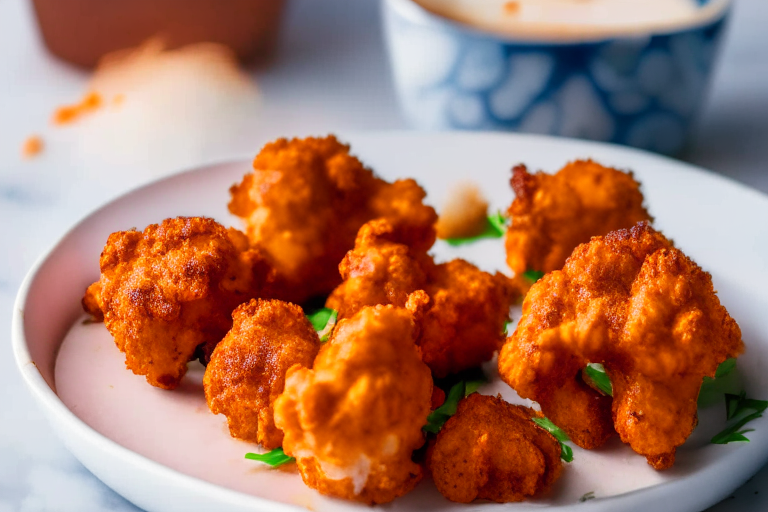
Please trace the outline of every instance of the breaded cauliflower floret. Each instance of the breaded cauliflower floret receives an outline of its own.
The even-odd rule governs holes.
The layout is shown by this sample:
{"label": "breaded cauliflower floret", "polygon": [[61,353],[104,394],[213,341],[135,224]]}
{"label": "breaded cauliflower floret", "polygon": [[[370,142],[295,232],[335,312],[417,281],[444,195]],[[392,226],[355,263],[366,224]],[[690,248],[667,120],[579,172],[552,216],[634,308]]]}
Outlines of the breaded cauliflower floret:
{"label": "breaded cauliflower floret", "polygon": [[[544,414],[567,433],[576,444],[586,448],[598,447],[616,430],[623,440],[658,470],[673,465],[676,450],[689,436],[697,421],[697,396],[704,376],[713,377],[719,364],[743,351],[740,328],[717,299],[710,276],[665,238],[646,224],[642,223],[629,230],[620,230],[578,246],[562,270],[548,274],[531,288],[523,303],[523,313],[516,331],[507,339],[499,358],[499,374],[523,397],[538,401]],[[582,369],[590,362],[603,364],[613,384],[613,398],[602,396],[584,383],[580,376]]]}
{"label": "breaded cauliflower floret", "polygon": [[366,306],[391,304],[400,307],[405,307],[409,294],[425,287],[427,279],[426,272],[433,265],[426,253],[410,247],[403,242],[405,235],[388,219],[378,219],[369,222],[361,227],[356,240],[354,249],[349,251],[339,265],[339,271],[344,281],[332,293],[325,306],[337,310],[339,319],[351,317]]}
{"label": "breaded cauliflower floret", "polygon": [[496,351],[500,349],[505,337],[504,333],[514,291],[508,278],[500,273],[490,274],[461,259],[457,259],[435,266],[431,272],[425,290],[430,299],[428,308],[419,321],[421,331],[418,342],[424,360],[430,367],[437,378],[478,366],[491,359]]}
{"label": "breaded cauliflower floret", "polygon": [[546,493],[561,474],[560,444],[553,436],[537,426],[530,418],[542,416],[532,409],[507,403],[499,397],[487,396],[475,393],[460,401],[456,414],[445,423],[429,451],[427,464],[436,486],[443,496],[455,502],[468,503],[478,499],[484,499],[500,502],[515,502]]}
{"label": "breaded cauliflower floret", "polygon": [[258,251],[248,249],[246,236],[235,230],[228,230],[211,219],[178,217],[148,226],[143,232],[134,230],[112,233],[100,257],[101,276],[99,282],[90,286],[84,299],[84,305],[89,312],[102,313],[106,327],[114,337],[118,348],[126,354],[126,366],[136,374],[145,375],[149,384],[166,389],[176,388],[198,346],[218,343],[232,325],[231,314],[235,307],[260,293],[268,279],[269,267]]}
{"label": "breaded cauliflower floret", "polygon": [[207,366],[203,381],[206,398],[210,410],[215,414],[223,414],[227,417],[230,433],[234,437],[261,444],[264,448],[273,449],[282,445],[283,434],[274,424],[273,402],[283,391],[286,371],[293,365],[311,367],[320,345],[319,337],[299,306],[275,300],[254,299],[238,307],[233,314],[233,327],[216,347]]}
{"label": "breaded cauliflower floret", "polygon": [[507,263],[517,276],[529,270],[547,272],[561,269],[566,259],[579,244],[588,242],[592,236],[601,236],[618,229],[629,228],[641,221],[650,221],[651,217],[643,206],[643,196],[640,190],[640,185],[631,174],[603,166],[591,160],[570,162],[558,172],[552,175],[541,172],[530,174],[522,164],[514,168],[511,184],[516,196],[508,211],[511,221],[506,238]]}
{"label": "breaded cauliflower floret", "polygon": [[422,479],[422,468],[411,460],[412,452],[424,443],[422,428],[430,411],[433,382],[429,369],[421,360],[415,341],[416,327],[408,310],[390,306],[365,307],[353,317],[341,321],[335,329],[329,342],[322,347],[311,369],[295,366],[288,371],[283,394],[275,401],[275,423],[284,433],[283,450],[295,458],[304,482],[324,494],[371,504],[388,502],[410,491]]}
{"label": "breaded cauliflower floret", "polygon": [[337,267],[347,251],[353,247],[358,229],[367,221],[381,217],[396,220],[404,225],[412,243],[430,246],[435,238],[428,239],[436,217],[434,210],[422,203],[426,193],[411,179],[391,183],[379,179],[355,157],[349,154],[349,146],[339,143],[333,135],[325,138],[279,139],[266,145],[254,159],[252,173],[246,175],[241,183],[231,188],[230,211],[244,220],[248,237],[254,245],[262,248],[277,271],[281,285],[277,288],[280,298],[299,303],[311,297],[328,293],[341,282]]}
{"label": "breaded cauliflower floret", "polygon": [[424,307],[420,307],[415,319],[420,331],[417,342],[421,349],[423,359],[438,378],[472,368],[491,359],[504,341],[504,327],[509,318],[509,310],[514,291],[508,278],[499,273],[490,274],[463,260],[457,259],[437,266],[423,248],[410,247],[400,227],[384,218],[366,223],[360,230],[355,247],[346,255],[339,268],[344,281],[329,297],[325,306],[339,311],[339,318],[348,318],[365,306],[387,304],[404,307],[410,294],[422,290],[427,293],[420,295]]}

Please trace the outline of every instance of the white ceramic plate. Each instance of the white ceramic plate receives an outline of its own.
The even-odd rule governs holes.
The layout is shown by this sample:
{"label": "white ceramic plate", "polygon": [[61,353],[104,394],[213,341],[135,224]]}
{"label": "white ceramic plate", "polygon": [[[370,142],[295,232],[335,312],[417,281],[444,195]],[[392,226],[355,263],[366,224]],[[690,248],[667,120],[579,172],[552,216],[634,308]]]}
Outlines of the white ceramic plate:
{"label": "white ceramic plate", "polygon": [[[363,506],[326,498],[303,486],[297,473],[273,470],[242,458],[257,447],[228,437],[223,417],[209,414],[200,386],[200,369],[192,368],[181,389],[171,392],[155,389],[125,369],[123,359],[102,324],[82,326],[80,300],[86,286],[98,277],[98,257],[109,233],[181,215],[207,215],[227,224],[239,225],[227,212],[228,188],[250,169],[249,159],[207,166],[149,184],[106,205],[79,223],[31,270],[19,293],[13,319],[13,342],[16,361],[32,393],[69,449],[98,477],[129,500],[150,511],[275,511],[307,508],[318,511],[369,510]],[[768,197],[720,177],[672,160],[624,148],[586,142],[520,135],[471,133],[430,134],[390,133],[348,136],[354,153],[386,179],[413,176],[426,188],[430,204],[439,205],[446,190],[457,181],[477,181],[495,208],[505,208],[513,198],[508,182],[512,165],[523,162],[533,169],[556,170],[569,160],[591,157],[607,165],[635,170],[656,225],[711,274],[722,301],[740,324],[748,351],[739,361],[739,374],[750,396],[768,399],[768,375],[763,371],[768,354]],[[751,422],[750,444],[709,445],[708,439],[724,425],[724,411],[720,405],[702,411],[699,428],[679,451],[675,468],[658,473],[616,439],[603,449],[590,452],[576,448],[573,460],[549,497],[519,504],[452,504],[440,496],[429,481],[422,482],[414,492],[386,507],[391,510],[526,510],[550,507],[562,510],[668,510],[696,512],[720,500],[760,468],[768,458],[768,418]],[[462,255],[486,269],[503,268],[503,244],[498,239],[458,249],[439,243],[434,252],[440,260]],[[502,392],[508,400],[519,401],[514,392],[497,380],[480,391],[487,393]],[[592,491],[597,498],[580,504],[578,497]]]}

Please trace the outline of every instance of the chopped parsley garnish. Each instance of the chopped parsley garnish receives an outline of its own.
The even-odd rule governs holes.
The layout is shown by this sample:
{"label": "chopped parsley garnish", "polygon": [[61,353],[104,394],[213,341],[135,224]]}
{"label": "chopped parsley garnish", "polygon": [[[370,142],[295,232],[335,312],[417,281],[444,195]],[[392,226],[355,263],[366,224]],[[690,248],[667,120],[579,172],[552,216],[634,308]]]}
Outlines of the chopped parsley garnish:
{"label": "chopped parsley garnish", "polygon": [[482,232],[477,235],[471,237],[446,239],[447,243],[452,246],[458,246],[476,242],[481,239],[490,238],[502,238],[506,231],[506,225],[509,219],[499,211],[499,212],[486,218],[486,224]]}
{"label": "chopped parsley garnish", "polygon": [[545,273],[545,272],[538,271],[534,270],[528,270],[523,273],[524,277],[528,280],[534,283],[535,283],[543,277],[544,277]]}
{"label": "chopped parsley garnish", "polygon": [[749,439],[743,435],[755,429],[742,429],[747,423],[755,419],[762,417],[762,413],[768,408],[768,401],[750,399],[746,397],[746,393],[742,391],[739,395],[725,393],[726,416],[727,420],[735,419],[743,413],[749,411],[754,411],[716,435],[711,439],[711,443],[716,444],[726,444],[732,442],[749,442]]}
{"label": "chopped parsley garnish", "polygon": [[746,398],[746,394],[743,390],[739,395],[731,394],[725,394],[726,410],[727,420],[733,419],[743,412],[749,410],[760,413],[764,412],[768,406],[768,401],[765,401]]}
{"label": "chopped parsley garnish", "polygon": [[448,419],[456,413],[459,401],[463,398],[477,391],[479,387],[486,383],[487,379],[473,379],[471,380],[463,380],[453,385],[448,393],[444,402],[441,406],[436,409],[428,416],[427,423],[423,428],[423,430],[430,433],[437,434]]}
{"label": "chopped parsley garnish", "polygon": [[612,385],[610,379],[605,370],[603,365],[598,363],[588,363],[583,371],[583,375],[586,376],[596,389],[605,395],[612,396]]}
{"label": "chopped parsley garnish", "polygon": [[736,358],[731,358],[726,360],[718,366],[714,378],[706,376],[703,379],[698,398],[698,406],[700,408],[709,406],[720,401],[722,395],[731,392],[737,391],[739,387],[738,379],[734,371],[736,367]]}
{"label": "chopped parsley garnish", "polygon": [[336,322],[338,311],[328,308],[322,308],[310,313],[306,314],[307,317],[320,336],[320,340],[323,342],[327,341],[331,331]]}
{"label": "chopped parsley garnish", "polygon": [[285,454],[282,447],[280,447],[263,454],[249,453],[244,454],[246,459],[255,460],[269,465],[273,467],[277,467],[294,461],[296,459]]}
{"label": "chopped parsley garnish", "polygon": [[595,499],[594,491],[589,491],[591,492],[586,493],[579,498],[579,502],[584,502],[593,499]]}
{"label": "chopped parsley garnish", "polygon": [[506,336],[509,336],[509,329],[512,324],[512,320],[505,322],[503,334]]}
{"label": "chopped parsley garnish", "polygon": [[573,459],[573,452],[570,446],[566,445],[565,443],[570,440],[567,434],[561,429],[555,425],[552,421],[547,418],[533,417],[532,421],[555,437],[559,441],[561,448],[561,458],[566,462],[571,462]]}
{"label": "chopped parsley garnish", "polygon": [[[719,365],[716,371],[715,375],[715,379],[722,378],[728,375],[735,369],[737,362],[736,358],[729,358]],[[705,381],[707,379],[714,380],[709,377],[705,377]]]}

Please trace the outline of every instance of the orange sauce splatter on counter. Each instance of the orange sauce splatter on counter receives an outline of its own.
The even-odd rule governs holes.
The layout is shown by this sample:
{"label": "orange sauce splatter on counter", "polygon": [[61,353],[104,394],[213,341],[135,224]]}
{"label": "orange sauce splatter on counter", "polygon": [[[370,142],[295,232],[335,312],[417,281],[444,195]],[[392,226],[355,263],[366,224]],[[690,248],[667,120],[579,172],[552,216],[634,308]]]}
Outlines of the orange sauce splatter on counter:
{"label": "orange sauce splatter on counter", "polygon": [[41,153],[44,146],[43,141],[41,137],[37,135],[32,135],[27,138],[24,142],[22,146],[22,156],[26,159],[30,159],[35,157]]}
{"label": "orange sauce splatter on counter", "polygon": [[52,122],[58,125],[72,123],[82,116],[98,109],[102,106],[102,99],[100,94],[96,92],[88,92],[79,103],[72,105],[67,105],[57,108],[54,113]]}
{"label": "orange sauce splatter on counter", "polygon": [[514,15],[518,13],[520,9],[520,4],[516,1],[506,1],[503,7],[505,15]]}

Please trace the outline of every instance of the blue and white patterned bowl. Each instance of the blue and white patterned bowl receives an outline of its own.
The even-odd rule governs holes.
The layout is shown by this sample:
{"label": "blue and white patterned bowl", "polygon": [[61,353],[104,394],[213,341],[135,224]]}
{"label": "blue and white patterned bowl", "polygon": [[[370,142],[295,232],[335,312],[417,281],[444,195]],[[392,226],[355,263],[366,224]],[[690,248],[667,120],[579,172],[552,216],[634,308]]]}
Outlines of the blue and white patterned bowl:
{"label": "blue and white patterned bowl", "polygon": [[[619,143],[667,154],[678,154],[685,146],[704,101],[730,8],[718,10],[714,19],[681,30],[582,42],[550,42],[513,40],[466,26],[427,11],[411,0],[383,0],[385,30],[395,82],[402,108],[409,121],[416,127],[424,129],[459,129],[508,130],[575,137]],[[709,0],[698,0],[704,6]]]}

